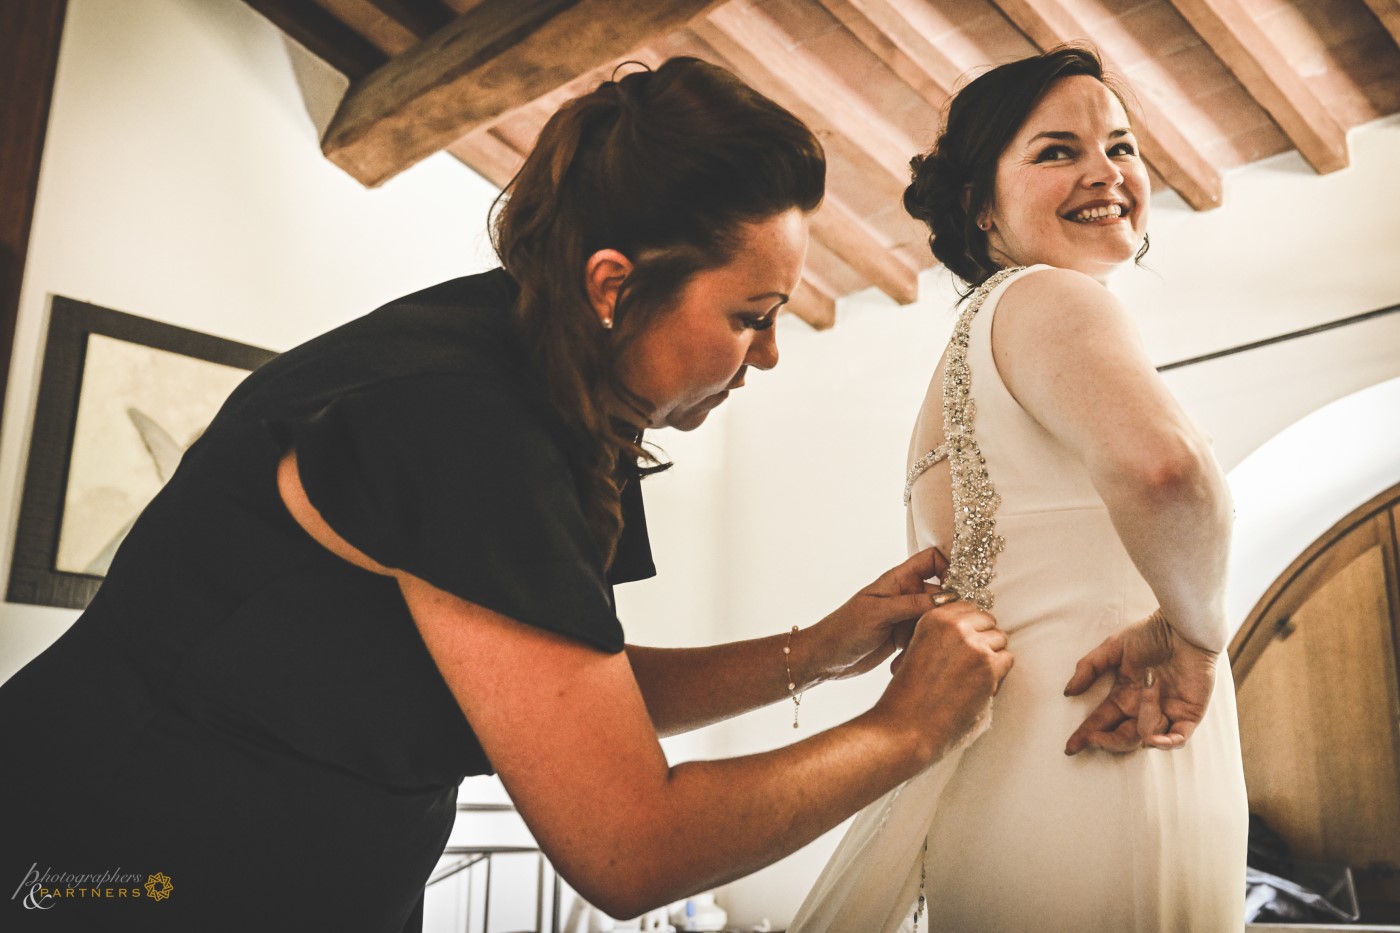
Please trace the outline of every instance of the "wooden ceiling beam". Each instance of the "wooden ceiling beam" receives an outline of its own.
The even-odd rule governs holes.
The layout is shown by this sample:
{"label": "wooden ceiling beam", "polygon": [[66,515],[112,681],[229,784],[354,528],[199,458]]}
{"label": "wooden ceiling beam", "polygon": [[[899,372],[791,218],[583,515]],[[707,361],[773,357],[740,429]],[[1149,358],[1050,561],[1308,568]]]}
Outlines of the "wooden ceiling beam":
{"label": "wooden ceiling beam", "polygon": [[449,145],[447,151],[498,188],[504,188],[517,172],[523,163],[525,156],[503,140],[488,127],[473,132]]}
{"label": "wooden ceiling beam", "polygon": [[782,40],[782,30],[760,9],[749,5],[745,0],[734,0],[691,24],[694,33],[735,66],[744,79],[807,122],[820,137],[830,136],[823,129],[843,135],[848,142],[866,155],[902,188],[909,182],[909,159],[920,150],[915,141],[882,117],[870,103],[850,88],[814,54],[800,46],[794,48]]}
{"label": "wooden ceiling beam", "polygon": [[389,62],[388,54],[323,8],[310,0],[246,0],[247,4],[313,54],[353,80],[368,75]]}
{"label": "wooden ceiling beam", "polygon": [[[503,188],[520,168],[527,153],[519,150],[496,131],[499,121],[475,129],[447,147],[448,151],[497,186]],[[514,115],[533,119],[539,129],[567,101],[591,91],[604,82],[611,79],[621,61],[613,60],[587,72],[515,110]],[[635,61],[655,70],[671,55],[657,48],[643,46],[626,54],[624,61]]]}
{"label": "wooden ceiling beam", "polygon": [[[1222,188],[1220,174],[1188,138],[1176,128],[1172,120],[1144,93],[1136,97],[1141,120],[1134,129],[1142,145],[1145,160],[1194,210],[1203,211],[1217,207],[1221,204]],[[993,4],[1035,45],[1043,51],[1068,43],[1085,40],[1091,33],[1057,0],[992,0]],[[1104,54],[1105,66],[1121,73]]]}
{"label": "wooden ceiling beam", "polygon": [[657,37],[680,29],[724,0],[495,0],[476,6],[364,78],[354,82],[327,130],[322,146],[326,156],[367,186],[376,186],[470,132]]}
{"label": "wooden ceiling beam", "polygon": [[918,291],[917,271],[891,250],[872,229],[833,192],[828,193],[823,203],[811,220],[811,233],[859,274],[899,304],[909,304],[917,299]]}
{"label": "wooden ceiling beam", "polygon": [[390,57],[400,54],[416,45],[420,37],[365,0],[319,0],[319,4],[339,20]]}
{"label": "wooden ceiling beam", "polygon": [[389,56],[397,55],[413,47],[420,40],[451,21],[455,14],[435,0],[317,0],[317,4]]}
{"label": "wooden ceiling beam", "polygon": [[929,22],[929,8],[925,0],[818,0],[821,4],[860,41],[934,108],[941,109],[964,72],[933,41],[936,27]]}
{"label": "wooden ceiling beam", "polygon": [[1344,168],[1349,163],[1345,131],[1248,11],[1236,0],[1171,0],[1172,4],[1202,39],[1226,65],[1245,89],[1270,115],[1316,171],[1323,174]]}
{"label": "wooden ceiling beam", "polygon": [[546,121],[568,101],[592,91],[605,82],[611,80],[616,72],[619,78],[627,73],[639,69],[631,68],[618,72],[618,67],[628,62],[637,62],[653,70],[659,68],[670,56],[649,45],[643,45],[629,50],[602,63],[597,67],[589,70],[530,102],[526,106],[539,115],[541,128]]}
{"label": "wooden ceiling beam", "polygon": [[[363,0],[416,37],[423,38],[450,24],[456,15],[454,11],[439,0]],[[319,0],[324,4],[330,0]]]}
{"label": "wooden ceiling beam", "polygon": [[1397,46],[1400,47],[1400,0],[1365,0],[1367,5],[1381,23]]}

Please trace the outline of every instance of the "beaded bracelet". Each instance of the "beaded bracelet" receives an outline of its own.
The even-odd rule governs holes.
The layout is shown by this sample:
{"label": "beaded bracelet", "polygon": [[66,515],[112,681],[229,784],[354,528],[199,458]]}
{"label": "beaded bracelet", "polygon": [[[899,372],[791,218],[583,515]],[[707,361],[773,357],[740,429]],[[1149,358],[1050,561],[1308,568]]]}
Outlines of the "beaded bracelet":
{"label": "beaded bracelet", "polygon": [[790,659],[792,638],[799,630],[799,626],[794,625],[788,634],[786,643],[783,649],[788,692],[794,703],[794,713],[793,728],[797,729],[799,725],[798,718],[802,697],[802,693],[797,691],[790,664]]}

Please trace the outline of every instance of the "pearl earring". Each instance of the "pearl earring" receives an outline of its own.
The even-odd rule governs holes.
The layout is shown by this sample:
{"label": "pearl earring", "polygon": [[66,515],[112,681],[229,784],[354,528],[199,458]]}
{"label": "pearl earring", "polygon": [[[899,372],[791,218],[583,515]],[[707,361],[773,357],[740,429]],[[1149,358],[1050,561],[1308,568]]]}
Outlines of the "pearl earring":
{"label": "pearl earring", "polygon": [[601,320],[602,327],[606,330],[611,330],[613,327],[613,320],[610,316]]}

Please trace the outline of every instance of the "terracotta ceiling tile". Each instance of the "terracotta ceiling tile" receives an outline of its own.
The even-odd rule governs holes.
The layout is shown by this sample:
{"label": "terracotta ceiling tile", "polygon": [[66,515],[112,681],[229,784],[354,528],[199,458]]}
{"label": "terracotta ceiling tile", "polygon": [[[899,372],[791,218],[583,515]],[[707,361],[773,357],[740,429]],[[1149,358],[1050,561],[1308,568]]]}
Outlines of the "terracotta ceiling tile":
{"label": "terracotta ceiling tile", "polygon": [[1349,73],[1371,105],[1371,115],[1366,120],[1400,112],[1400,53],[1384,34],[1375,33],[1344,44],[1333,50],[1339,63]]}
{"label": "terracotta ceiling tile", "polygon": [[839,296],[863,289],[870,284],[815,236],[809,239],[807,266],[827,285]]}
{"label": "terracotta ceiling tile", "polygon": [[1265,16],[1296,5],[1288,0],[1239,0],[1240,4],[1256,21],[1261,19]]}
{"label": "terracotta ceiling tile", "polygon": [[740,3],[747,2],[773,20],[797,44],[806,43],[840,27],[840,23],[818,4],[809,0],[734,0]]}
{"label": "terracotta ceiling tile", "polygon": [[885,117],[913,138],[923,139],[925,127],[921,115],[929,109],[927,102],[911,87],[891,71],[885,63],[872,53],[844,26],[809,40],[803,47],[815,54],[854,91],[867,101]]}
{"label": "terracotta ceiling tile", "polygon": [[1389,76],[1358,85],[1352,74],[1352,68],[1364,67],[1375,53],[1375,41],[1358,40],[1329,50],[1326,58],[1335,67],[1323,68],[1310,75],[1308,82],[1320,99],[1326,102],[1338,121],[1347,128],[1365,123],[1396,111],[1394,103],[1400,96],[1400,79],[1392,70]]}
{"label": "terracotta ceiling tile", "polygon": [[1301,0],[1294,6],[1299,15],[1306,20],[1322,44],[1332,47],[1370,33],[1374,32],[1374,15],[1364,5],[1353,0]]}
{"label": "terracotta ceiling tile", "polygon": [[1079,18],[1087,25],[1091,25],[1106,17],[1114,17],[1121,18],[1145,7],[1153,5],[1161,0],[1075,0]]}
{"label": "terracotta ceiling tile", "polygon": [[896,255],[903,261],[920,270],[926,270],[939,265],[928,246],[926,238],[915,244],[895,248]]}
{"label": "terracotta ceiling tile", "polygon": [[1237,82],[1231,81],[1195,98],[1193,102],[1196,108],[1210,119],[1217,132],[1207,145],[1210,156],[1223,171],[1292,149],[1294,145],[1267,113],[1254,102]]}
{"label": "terracotta ceiling tile", "polygon": [[997,10],[989,8],[988,12],[967,22],[961,29],[948,35],[940,43],[946,50],[949,57],[965,69],[964,82],[992,66],[1036,54],[1037,48]]}
{"label": "terracotta ceiling tile", "polygon": [[1223,144],[1230,154],[1220,160],[1221,168],[1241,166],[1286,152],[1295,147],[1271,120],[1243,130],[1224,140]]}
{"label": "terracotta ceiling tile", "polygon": [[858,167],[852,145],[844,139],[821,138],[822,143],[827,152],[828,166],[828,189],[841,192],[849,207],[861,216],[868,216],[882,209],[886,204],[898,202],[907,183],[896,179],[884,172],[875,173],[863,171]]}
{"label": "terracotta ceiling tile", "polygon": [[1124,69],[1129,69],[1144,61],[1163,55],[1169,55],[1185,47],[1201,44],[1199,37],[1171,6],[1158,0],[1141,6],[1123,17],[1099,20],[1090,38],[1099,49],[1112,58]]}
{"label": "terracotta ceiling tile", "polygon": [[1240,88],[1239,82],[1226,66],[1210,48],[1196,40],[1156,59],[1156,66],[1173,76],[1186,97],[1197,100],[1213,93],[1224,87]]}
{"label": "terracotta ceiling tile", "polygon": [[924,4],[930,8],[930,14],[924,18],[928,25],[923,27],[930,37],[937,40],[946,33],[962,29],[968,24],[980,18],[997,12],[994,4],[986,0],[933,0]]}
{"label": "terracotta ceiling tile", "polygon": [[894,250],[899,250],[906,247],[916,247],[917,251],[928,252],[927,241],[929,231],[923,223],[911,217],[905,210],[901,200],[896,199],[884,205],[882,209],[868,216],[865,221],[882,235]]}
{"label": "terracotta ceiling tile", "polygon": [[1299,62],[1306,57],[1315,57],[1327,47],[1320,39],[1313,25],[1296,5],[1287,5],[1258,18],[1259,26],[1291,61]]}

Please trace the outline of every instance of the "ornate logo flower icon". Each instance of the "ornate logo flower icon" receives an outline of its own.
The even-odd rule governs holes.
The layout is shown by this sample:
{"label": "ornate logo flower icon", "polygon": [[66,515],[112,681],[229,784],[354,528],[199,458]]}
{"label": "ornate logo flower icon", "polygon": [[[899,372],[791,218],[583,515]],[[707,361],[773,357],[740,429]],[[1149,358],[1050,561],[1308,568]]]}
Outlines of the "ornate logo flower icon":
{"label": "ornate logo flower icon", "polygon": [[168,899],[173,891],[173,884],[170,878],[163,873],[157,873],[149,876],[144,886],[148,896],[157,901]]}

